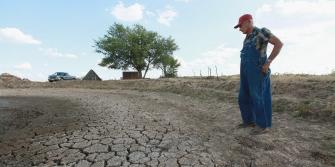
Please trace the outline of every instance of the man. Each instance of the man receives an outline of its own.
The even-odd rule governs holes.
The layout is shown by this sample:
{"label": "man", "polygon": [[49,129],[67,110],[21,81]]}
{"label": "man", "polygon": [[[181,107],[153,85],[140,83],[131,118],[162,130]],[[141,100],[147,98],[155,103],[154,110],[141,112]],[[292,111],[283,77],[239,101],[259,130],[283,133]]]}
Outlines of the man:
{"label": "man", "polygon": [[[241,127],[255,127],[250,133],[254,135],[266,133],[272,125],[272,106],[271,98],[270,65],[279,53],[283,45],[281,41],[266,28],[259,29],[253,25],[253,17],[249,14],[245,14],[239,18],[239,22],[234,28],[238,28],[242,33],[246,35],[241,52],[240,79],[240,90],[238,100],[243,123],[238,126]],[[274,45],[274,47],[269,57],[266,54],[268,42]]]}

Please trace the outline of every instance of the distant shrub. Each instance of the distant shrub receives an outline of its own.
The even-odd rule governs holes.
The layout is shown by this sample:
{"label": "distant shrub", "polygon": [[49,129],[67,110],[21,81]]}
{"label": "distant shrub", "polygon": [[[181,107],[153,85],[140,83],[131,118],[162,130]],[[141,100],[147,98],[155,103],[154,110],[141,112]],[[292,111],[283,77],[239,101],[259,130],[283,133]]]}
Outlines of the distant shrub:
{"label": "distant shrub", "polygon": [[335,76],[335,69],[333,69],[330,75],[331,75]]}

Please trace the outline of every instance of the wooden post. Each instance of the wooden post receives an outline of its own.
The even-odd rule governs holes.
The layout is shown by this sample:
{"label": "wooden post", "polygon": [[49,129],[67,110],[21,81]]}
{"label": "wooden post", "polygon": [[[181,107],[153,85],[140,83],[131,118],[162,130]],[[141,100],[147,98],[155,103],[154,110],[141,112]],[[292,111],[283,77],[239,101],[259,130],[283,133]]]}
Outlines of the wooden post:
{"label": "wooden post", "polygon": [[211,76],[211,68],[209,68],[210,74],[210,78]]}

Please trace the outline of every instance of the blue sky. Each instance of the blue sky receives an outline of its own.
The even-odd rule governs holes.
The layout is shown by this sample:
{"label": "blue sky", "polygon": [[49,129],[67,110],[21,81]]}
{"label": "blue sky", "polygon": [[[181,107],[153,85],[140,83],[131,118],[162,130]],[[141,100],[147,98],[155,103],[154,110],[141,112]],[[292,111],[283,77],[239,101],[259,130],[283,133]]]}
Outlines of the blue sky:
{"label": "blue sky", "polygon": [[[120,1],[102,0],[96,1],[62,0],[52,1],[32,0],[28,1],[2,0],[0,4],[0,73],[7,72],[23,78],[39,81],[46,81],[48,75],[57,71],[66,71],[75,76],[82,77],[91,69],[95,70],[103,79],[119,79],[122,71],[104,68],[97,65],[103,56],[96,53],[93,46],[95,40],[104,35],[109,27],[116,22],[131,26],[135,24],[141,24],[149,30],[155,31],[166,37],[171,36],[175,39],[180,49],[175,52],[175,56],[182,64],[178,74],[182,76],[199,75],[200,71],[206,76],[208,67],[213,69],[217,67],[219,75],[239,74],[239,54],[244,36],[232,27],[237,23],[239,16],[246,13],[253,14],[256,26],[268,28],[285,43],[281,53],[273,63],[272,68],[273,73],[297,73],[326,74],[335,69],[335,53],[332,40],[335,36],[335,1],[319,0],[255,0],[251,1],[239,0],[230,1],[218,0],[203,1],[197,0],[163,0],[159,1],[137,0]],[[162,73],[158,70],[151,70],[147,75],[152,78],[156,78]],[[268,55],[272,48],[273,47],[269,47]]]}

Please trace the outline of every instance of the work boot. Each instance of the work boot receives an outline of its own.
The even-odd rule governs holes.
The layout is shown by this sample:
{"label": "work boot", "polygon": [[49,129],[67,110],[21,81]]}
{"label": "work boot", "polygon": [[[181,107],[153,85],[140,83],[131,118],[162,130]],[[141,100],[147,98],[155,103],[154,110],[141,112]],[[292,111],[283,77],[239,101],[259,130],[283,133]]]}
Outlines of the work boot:
{"label": "work boot", "polygon": [[256,125],[256,124],[252,122],[253,123],[247,123],[249,124],[242,123],[238,125],[237,126],[238,129],[251,127],[255,127]]}
{"label": "work boot", "polygon": [[262,128],[257,126],[257,127],[253,129],[250,133],[250,135],[259,135],[268,133],[270,130],[269,128]]}

